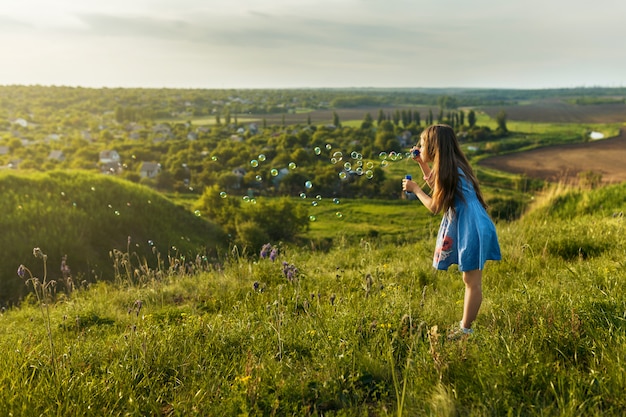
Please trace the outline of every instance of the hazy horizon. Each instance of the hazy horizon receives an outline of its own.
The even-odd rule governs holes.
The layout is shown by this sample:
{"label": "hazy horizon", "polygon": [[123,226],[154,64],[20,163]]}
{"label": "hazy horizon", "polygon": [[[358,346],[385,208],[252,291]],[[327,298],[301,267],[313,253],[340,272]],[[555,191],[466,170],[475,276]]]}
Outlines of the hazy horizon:
{"label": "hazy horizon", "polygon": [[301,0],[294,4],[287,0],[235,0],[227,3],[208,0],[110,0],[96,4],[74,0],[5,0],[0,5],[0,36],[5,58],[0,68],[0,85],[32,85],[101,88],[283,89],[296,88],[453,88],[542,89],[585,87],[626,87],[626,57],[613,46],[626,36],[622,18],[626,11],[626,3],[614,0],[541,2],[537,0],[502,2],[494,0],[477,0],[471,3],[457,0],[444,0],[437,2],[402,0]]}

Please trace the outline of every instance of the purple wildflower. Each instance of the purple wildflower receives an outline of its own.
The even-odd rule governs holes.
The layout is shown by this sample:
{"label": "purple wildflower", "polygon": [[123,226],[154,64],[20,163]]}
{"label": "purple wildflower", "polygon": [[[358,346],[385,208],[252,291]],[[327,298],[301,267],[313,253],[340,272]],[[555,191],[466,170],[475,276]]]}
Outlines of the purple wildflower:
{"label": "purple wildflower", "polygon": [[69,267],[66,262],[67,260],[67,255],[65,255],[62,257],[61,266],[62,277],[67,278],[71,275],[71,271]]}
{"label": "purple wildflower", "polygon": [[297,279],[298,270],[295,266],[295,265],[287,263],[288,262],[283,261],[282,266],[283,264],[283,273],[286,278],[290,281],[293,281],[296,277]]}
{"label": "purple wildflower", "polygon": [[263,245],[260,252],[260,256],[263,260],[264,259],[269,256],[268,255],[268,254],[272,248],[272,245],[269,243],[267,243]]}
{"label": "purple wildflower", "polygon": [[278,252],[276,248],[274,247],[273,247],[269,255],[269,259],[273,262],[275,261],[278,255]]}
{"label": "purple wildflower", "polygon": [[23,279],[26,275],[26,267],[22,264],[18,267],[17,272],[18,276]]}

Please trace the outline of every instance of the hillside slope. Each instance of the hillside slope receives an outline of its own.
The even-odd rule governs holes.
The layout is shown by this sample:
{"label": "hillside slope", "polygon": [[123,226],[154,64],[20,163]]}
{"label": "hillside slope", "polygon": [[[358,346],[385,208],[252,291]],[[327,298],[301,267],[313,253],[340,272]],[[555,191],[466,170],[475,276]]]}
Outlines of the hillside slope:
{"label": "hillside slope", "polygon": [[[28,291],[15,273],[20,264],[33,264],[33,248],[38,247],[48,255],[48,279],[59,279],[62,256],[67,255],[67,265],[71,268],[74,281],[109,279],[113,278],[113,263],[110,252],[116,250],[130,254],[138,261],[145,259],[148,264],[155,265],[159,257],[167,263],[168,257],[186,257],[213,254],[225,241],[221,228],[174,204],[160,194],[145,187],[106,176],[76,171],[72,172],[51,172],[43,174],[19,175],[7,173],[0,174],[0,209],[4,215],[0,218],[0,302],[13,301]],[[38,270],[33,273],[41,278],[44,270]]]}

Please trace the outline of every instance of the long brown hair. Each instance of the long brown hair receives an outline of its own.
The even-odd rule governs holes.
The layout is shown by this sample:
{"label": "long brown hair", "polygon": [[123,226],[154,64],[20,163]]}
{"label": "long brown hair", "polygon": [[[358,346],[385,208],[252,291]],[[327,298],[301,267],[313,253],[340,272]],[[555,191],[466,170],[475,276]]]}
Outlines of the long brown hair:
{"label": "long brown hair", "polygon": [[476,193],[477,198],[483,207],[487,208],[476,177],[466,157],[461,150],[455,132],[449,125],[437,124],[426,128],[421,135],[423,147],[421,151],[426,153],[429,160],[433,162],[432,172],[434,212],[437,213],[441,211],[446,212],[450,207],[454,213],[454,201],[456,196],[463,200],[463,196],[458,187],[460,174],[459,169],[464,173],[466,179],[471,182]]}

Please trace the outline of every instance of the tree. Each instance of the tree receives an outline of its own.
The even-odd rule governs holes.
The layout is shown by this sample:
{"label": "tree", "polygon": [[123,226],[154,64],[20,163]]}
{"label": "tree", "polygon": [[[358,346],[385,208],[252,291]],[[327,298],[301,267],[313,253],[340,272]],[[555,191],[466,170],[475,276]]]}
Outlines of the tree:
{"label": "tree", "polygon": [[502,134],[507,134],[508,130],[506,126],[506,122],[507,116],[505,110],[501,110],[497,113],[496,117],[496,121],[498,126],[496,130],[498,132]]}
{"label": "tree", "polygon": [[378,117],[377,122],[377,126],[379,126],[380,128],[381,124],[385,121],[385,115],[382,109],[379,109]]}
{"label": "tree", "polygon": [[361,125],[361,129],[368,129],[372,128],[373,124],[373,120],[371,115],[368,111],[368,113],[366,113],[363,121]]}
{"label": "tree", "polygon": [[341,127],[341,123],[338,115],[334,110],[333,112],[333,119],[332,124],[336,127]]}
{"label": "tree", "polygon": [[474,127],[476,124],[476,115],[473,109],[468,112],[468,124],[470,128]]}

